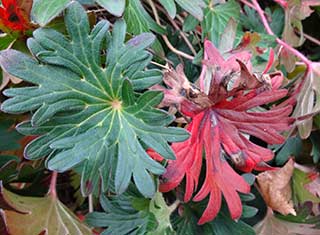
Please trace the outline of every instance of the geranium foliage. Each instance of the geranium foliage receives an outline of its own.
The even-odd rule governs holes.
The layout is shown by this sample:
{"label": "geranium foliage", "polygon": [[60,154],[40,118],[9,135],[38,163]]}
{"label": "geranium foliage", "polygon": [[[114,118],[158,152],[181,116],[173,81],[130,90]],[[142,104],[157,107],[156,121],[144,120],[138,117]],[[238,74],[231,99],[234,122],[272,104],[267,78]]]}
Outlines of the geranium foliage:
{"label": "geranium foliage", "polygon": [[[32,87],[10,89],[5,91],[6,96],[12,97],[1,105],[3,112],[18,113],[35,110],[31,120],[19,125],[18,130],[25,135],[40,135],[25,148],[25,157],[29,159],[37,159],[49,155],[47,165],[50,170],[64,171],[82,163],[82,190],[84,194],[89,194],[98,184],[100,174],[105,186],[110,174],[115,174],[116,191],[120,193],[124,191],[129,183],[132,175],[140,191],[145,195],[151,197],[156,189],[149,173],[160,174],[164,172],[164,167],[149,158],[144,149],[142,143],[158,151],[166,157],[173,159],[174,155],[166,141],[180,141],[189,137],[186,131],[172,127],[166,128],[162,126],[171,122],[172,118],[162,111],[152,108],[162,100],[162,93],[151,91],[136,95],[133,90],[140,90],[158,82],[161,77],[158,70],[142,70],[150,61],[151,55],[143,50],[153,42],[154,36],[150,34],[142,34],[123,44],[125,33],[125,21],[119,21],[115,23],[112,35],[106,34],[110,23],[101,20],[90,33],[86,13],[78,3],[72,3],[67,11],[65,20],[70,39],[51,29],[39,29],[34,32],[34,38],[28,39],[28,45],[31,52],[40,62],[15,50],[2,51],[0,55],[0,64],[5,71],[24,80],[37,85]],[[105,67],[102,67],[100,52],[104,39],[109,45]],[[115,157],[117,162],[116,170],[111,167]]]}
{"label": "geranium foliage", "polygon": [[320,74],[319,64],[320,34],[316,27],[320,21],[320,2],[316,0],[213,0],[0,0],[0,234],[11,235],[79,234],[152,235],[208,235],[319,234],[319,182]]}
{"label": "geranium foliage", "polygon": [[[251,135],[259,138],[269,144],[280,144],[284,142],[284,137],[277,132],[289,129],[292,120],[289,116],[292,110],[291,106],[279,108],[275,107],[263,112],[249,111],[254,108],[280,99],[288,94],[285,89],[278,89],[282,79],[281,73],[271,79],[271,88],[265,87],[269,84],[250,81],[249,71],[243,71],[238,61],[248,56],[242,53],[233,55],[225,61],[211,42],[206,41],[204,49],[207,58],[204,62],[201,80],[210,80],[208,95],[200,91],[191,98],[179,98],[179,105],[182,113],[192,118],[192,121],[188,124],[187,129],[192,134],[189,139],[181,143],[175,143],[171,146],[177,157],[175,161],[170,161],[166,172],[163,177],[165,182],[161,184],[160,190],[167,192],[178,186],[186,176],[186,187],[184,199],[186,202],[190,200],[193,193],[197,190],[202,163],[202,157],[205,153],[206,171],[205,181],[195,196],[193,200],[199,201],[210,195],[208,205],[199,221],[200,225],[213,219],[219,211],[223,194],[229,207],[232,219],[240,218],[242,211],[242,206],[238,192],[246,193],[250,192],[250,187],[241,176],[236,173],[228,163],[227,158],[239,169],[245,171],[269,169],[265,162],[274,158],[271,150],[259,146],[248,140],[247,136]],[[167,84],[173,86],[182,85],[169,81],[178,77],[181,83],[188,83],[180,68],[180,74],[167,72]],[[165,92],[168,96],[172,96],[175,86]],[[224,81],[231,75],[234,81]],[[233,87],[228,91],[228,83],[232,83]],[[174,103],[173,98],[168,99]]]}

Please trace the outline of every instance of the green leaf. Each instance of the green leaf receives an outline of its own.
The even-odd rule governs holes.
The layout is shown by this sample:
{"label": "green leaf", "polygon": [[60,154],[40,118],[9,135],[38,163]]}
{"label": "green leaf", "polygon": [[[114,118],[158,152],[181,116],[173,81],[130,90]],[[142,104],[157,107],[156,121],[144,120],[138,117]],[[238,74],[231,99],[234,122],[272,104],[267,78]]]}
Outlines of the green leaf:
{"label": "green leaf", "polygon": [[100,234],[103,235],[133,235],[137,234],[144,235],[149,231],[153,231],[157,226],[157,222],[154,216],[151,212],[145,210],[139,211],[132,207],[130,201],[130,197],[122,195],[117,197],[113,197],[111,201],[106,197],[102,195],[100,198],[100,202],[105,212],[94,212],[89,214],[86,218],[86,222],[90,225],[96,227],[109,227]]}
{"label": "green leaf", "polygon": [[298,157],[302,150],[302,141],[299,136],[295,136],[297,137],[291,137],[287,140],[283,146],[277,154],[275,158],[277,165],[283,165],[289,158],[293,156]]}
{"label": "green leaf", "polygon": [[184,32],[188,32],[194,30],[195,28],[199,23],[199,21],[194,17],[192,15],[188,15],[185,20],[183,24],[183,30]]}
{"label": "green leaf", "polygon": [[148,32],[151,30],[160,34],[164,34],[166,33],[165,29],[164,29],[155,22],[144,8],[140,1],[141,0],[130,0],[129,2],[128,0],[128,5],[126,6],[124,14],[124,18],[128,24],[128,32],[132,33],[135,35],[137,35],[143,32]]}
{"label": "green leaf", "polygon": [[[128,23],[128,27],[127,31],[132,34],[134,35],[138,35],[144,32],[149,32],[153,31],[160,34],[166,34],[166,30],[157,24],[144,8],[140,0],[130,0],[127,5],[125,9],[124,16],[123,16],[127,23]],[[153,43],[152,48],[156,53],[158,55],[162,57],[164,56],[164,51],[160,42],[157,38]]]}
{"label": "green leaf", "polygon": [[318,204],[320,203],[320,198],[315,196],[311,192],[306,189],[305,185],[311,182],[311,180],[308,176],[308,173],[307,173],[296,168],[295,167],[293,174],[292,181],[293,199],[295,202],[303,204],[304,202],[309,201]]}
{"label": "green leaf", "polygon": [[32,20],[39,24],[39,25],[43,26],[50,22],[50,21],[62,12],[67,6],[70,2],[70,0],[34,0],[32,8],[31,15]]}
{"label": "green leaf", "polygon": [[192,15],[197,19],[200,21],[202,21],[203,17],[203,9],[202,9],[205,5],[204,1],[202,0],[175,0],[177,4],[181,6],[181,8],[182,8],[188,12]]}
{"label": "green leaf", "polygon": [[[93,189],[97,187],[101,175],[103,190],[113,174],[115,179],[116,192],[121,193],[125,191],[132,177],[141,193],[147,197],[152,197],[155,191],[155,186],[151,173],[158,175],[164,173],[164,167],[150,158],[146,152],[144,147],[150,147],[166,158],[173,159],[174,155],[167,142],[179,142],[188,138],[188,133],[183,129],[172,127],[165,127],[174,119],[165,112],[154,108],[161,102],[162,93],[151,91],[143,93],[139,92],[161,81],[161,73],[157,70],[145,70],[151,59],[151,54],[145,50],[153,42],[155,37],[149,33],[144,33],[124,43],[126,28],[125,21],[119,20],[114,24],[112,34],[108,33],[109,22],[101,20],[90,32],[88,19],[85,11],[79,3],[73,2],[66,11],[65,21],[69,34],[68,38],[54,30],[45,28],[36,30],[32,38],[28,40],[28,45],[36,60],[15,50],[8,50],[0,52],[0,64],[4,70],[11,74],[35,85],[36,86],[8,89],[3,93],[11,98],[4,102],[1,107],[4,112],[19,113],[34,111],[32,119],[19,125],[17,130],[26,135],[38,135],[39,137],[30,143],[25,150],[25,156],[29,159],[38,159],[49,155],[46,166],[50,169],[62,172],[82,164],[82,191],[84,195],[91,193]],[[105,64],[102,64],[101,51],[104,41],[107,41],[107,56]],[[116,168],[110,163],[117,161]]]}
{"label": "green leaf", "polygon": [[[0,202],[1,208],[5,210],[0,215],[0,225],[3,220],[10,234],[21,234],[25,235],[46,234],[54,235],[67,234],[88,235],[92,234],[91,230],[86,225],[82,224],[76,216],[64,205],[55,197],[49,195],[45,197],[25,197],[14,194],[4,189],[1,184],[0,195]],[[2,231],[2,227],[0,231]]]}
{"label": "green leaf", "polygon": [[216,235],[227,235],[225,234],[241,235],[245,234],[248,235],[255,235],[253,228],[242,221],[240,220],[237,222],[233,220],[226,214],[222,212],[220,212],[215,219],[211,222],[210,221],[210,225],[212,232]]}
{"label": "green leaf", "polygon": [[[255,10],[245,5],[244,10],[245,14],[241,14],[240,19],[240,21],[242,25],[245,29],[259,33],[262,33],[267,34],[266,30],[261,21],[259,16]],[[265,13],[271,21],[270,23],[270,27],[273,32],[279,37],[281,36],[283,30],[284,24],[284,11],[280,8],[276,8],[273,12],[269,9],[271,8],[265,8]]]}
{"label": "green leaf", "polygon": [[94,0],[76,0],[80,3],[86,5],[93,5],[94,4]]}
{"label": "green leaf", "polygon": [[123,14],[125,7],[126,0],[96,0],[97,3],[106,9],[112,14],[116,16],[121,16]]}
{"label": "green leaf", "polygon": [[22,136],[13,128],[14,123],[10,120],[1,120],[0,123],[0,151],[15,150],[20,148],[20,144],[18,143],[20,140]]}
{"label": "green leaf", "polygon": [[242,213],[241,217],[244,218],[250,218],[256,215],[258,211],[258,209],[254,207],[245,205],[243,205],[242,212]]}
{"label": "green leaf", "polygon": [[168,13],[171,18],[174,19],[176,15],[176,6],[174,0],[159,0],[159,1],[161,4],[165,9]]}
{"label": "green leaf", "polygon": [[3,50],[9,48],[11,44],[12,45],[15,42],[16,38],[17,37],[15,37],[10,34],[1,33],[0,36],[0,50]]}
{"label": "green leaf", "polygon": [[256,178],[254,174],[250,173],[244,173],[246,174],[242,174],[242,176],[246,181],[248,184],[252,186],[254,183]]}
{"label": "green leaf", "polygon": [[231,1],[211,7],[207,7],[204,11],[204,18],[201,25],[202,25],[202,35],[203,41],[207,36],[209,40],[210,40],[217,46],[218,46],[220,37],[221,35],[224,31],[231,17],[232,17],[235,22],[238,22],[240,17],[240,7],[239,5],[236,1],[232,0]]}
{"label": "green leaf", "polygon": [[170,217],[173,211],[177,208],[178,204],[178,202],[172,204],[172,205],[168,206],[165,201],[163,196],[161,192],[157,192],[152,200],[151,199],[150,206],[150,212],[152,212],[155,216],[158,223],[157,229],[153,231],[148,233],[148,235],[161,235],[166,234],[170,232],[173,232],[172,226],[170,221]]}

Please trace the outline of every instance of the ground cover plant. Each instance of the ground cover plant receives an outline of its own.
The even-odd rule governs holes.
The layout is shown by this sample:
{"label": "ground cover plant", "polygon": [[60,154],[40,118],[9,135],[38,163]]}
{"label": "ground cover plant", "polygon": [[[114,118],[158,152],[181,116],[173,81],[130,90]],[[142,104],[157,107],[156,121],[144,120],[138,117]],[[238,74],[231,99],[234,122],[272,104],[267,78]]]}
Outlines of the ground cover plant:
{"label": "ground cover plant", "polygon": [[0,234],[9,235],[101,234],[180,235],[241,235],[320,235],[320,180],[319,173],[320,147],[320,53],[320,34],[316,27],[320,21],[320,2],[316,0],[237,0],[49,0],[2,0],[0,7],[0,77],[1,100],[0,127]]}

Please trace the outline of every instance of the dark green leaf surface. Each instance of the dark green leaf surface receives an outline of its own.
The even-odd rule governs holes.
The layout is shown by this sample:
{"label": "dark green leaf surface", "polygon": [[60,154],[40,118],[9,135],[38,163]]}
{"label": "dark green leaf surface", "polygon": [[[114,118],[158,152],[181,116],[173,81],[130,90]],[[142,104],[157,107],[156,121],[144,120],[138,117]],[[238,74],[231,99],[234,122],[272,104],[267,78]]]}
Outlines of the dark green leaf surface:
{"label": "dark green leaf surface", "polygon": [[20,140],[22,136],[14,129],[13,122],[9,120],[1,120],[0,123],[0,151],[15,150],[20,148],[20,144],[18,143]]}
{"label": "dark green leaf surface", "polygon": [[116,197],[112,201],[108,199],[104,196],[101,196],[100,201],[101,205],[106,212],[94,212],[90,214],[86,217],[86,222],[90,225],[96,227],[109,227],[100,234],[104,235],[142,235],[147,234],[148,231],[152,231],[157,227],[157,223],[156,219],[152,213],[145,210],[140,211],[136,210],[131,206],[130,197],[122,195],[120,197]]}
{"label": "dark green leaf surface", "polygon": [[[187,132],[182,129],[171,127],[163,127],[173,120],[166,112],[153,108],[161,102],[163,94],[155,91],[151,91],[143,93],[134,93],[161,81],[161,73],[156,70],[145,70],[152,56],[144,49],[154,42],[154,36],[148,32],[133,38],[124,44],[126,25],[124,21],[118,21],[114,24],[112,35],[108,32],[109,22],[101,21],[90,31],[86,13],[79,3],[73,2],[67,9],[65,21],[69,35],[69,38],[51,29],[39,29],[34,32],[34,38],[28,39],[28,45],[36,60],[17,51],[9,50],[0,52],[0,64],[5,71],[36,86],[9,89],[4,92],[5,96],[13,97],[4,102],[1,107],[4,112],[13,113],[34,112],[31,120],[19,125],[18,130],[25,135],[40,135],[25,148],[25,156],[29,159],[38,159],[48,155],[47,165],[49,169],[61,172],[82,164],[82,191],[86,196],[99,184],[99,175],[102,175],[102,186],[111,175],[115,174],[115,185],[117,194],[125,191],[130,181],[132,176],[138,188],[145,196],[151,197],[156,190],[151,174],[163,174],[164,167],[150,158],[145,151],[144,146],[152,148],[168,159],[173,159],[174,155],[167,142],[184,141],[188,136]],[[105,39],[108,43],[106,65],[101,63],[101,49]],[[116,170],[109,167],[114,158],[117,162]]]}
{"label": "dark green leaf surface", "polygon": [[277,164],[277,165],[281,165],[285,163],[289,158],[293,156],[296,157],[300,155],[302,150],[302,143],[303,145],[301,138],[298,136],[294,136],[296,137],[292,137],[288,138],[288,139],[280,150],[277,154],[275,159]]}
{"label": "dark green leaf surface", "polygon": [[166,33],[165,29],[164,29],[156,23],[144,8],[140,0],[130,0],[125,8],[124,17],[128,24],[128,32],[132,33],[136,35],[141,33],[143,32],[147,32],[151,30],[158,33],[162,34]]}

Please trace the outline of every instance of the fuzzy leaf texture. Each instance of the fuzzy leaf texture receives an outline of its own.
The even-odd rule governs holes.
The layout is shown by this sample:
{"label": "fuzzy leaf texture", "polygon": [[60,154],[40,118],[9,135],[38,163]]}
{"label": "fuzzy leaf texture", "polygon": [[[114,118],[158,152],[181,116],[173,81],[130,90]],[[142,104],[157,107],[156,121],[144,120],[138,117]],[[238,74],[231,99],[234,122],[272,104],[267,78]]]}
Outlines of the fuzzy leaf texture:
{"label": "fuzzy leaf texture", "polygon": [[[191,135],[189,139],[181,143],[171,144],[177,159],[169,162],[166,172],[163,176],[164,180],[160,187],[160,191],[167,192],[177,187],[185,177],[186,183],[184,201],[188,201],[192,198],[193,192],[198,192],[193,198],[194,201],[201,201],[209,195],[208,204],[198,223],[202,224],[212,220],[219,212],[223,195],[228,205],[231,217],[235,219],[240,218],[242,211],[242,206],[240,198],[237,192],[247,193],[251,190],[248,184],[230,165],[230,161],[239,169],[246,172],[253,170],[263,170],[271,168],[264,162],[273,159],[273,152],[250,141],[249,136],[254,136],[270,144],[284,143],[285,138],[278,133],[288,129],[293,120],[287,116],[293,111],[291,105],[282,108],[276,107],[256,113],[253,108],[276,101],[286,96],[287,92],[285,89],[279,89],[283,78],[280,72],[274,75],[263,74],[261,77],[250,73],[250,54],[246,52],[236,53],[225,60],[211,42],[205,41],[205,54],[200,81],[201,90],[195,89],[188,81],[183,73],[183,69],[179,65],[177,71],[171,71],[165,74],[164,81],[172,89],[167,89],[157,86],[153,88],[165,91],[164,105],[177,104],[182,114],[192,118],[191,122],[186,126]],[[200,173],[202,166],[203,154],[205,155],[206,173],[205,180],[199,191],[197,190]]]}
{"label": "fuzzy leaf texture", "polygon": [[[125,45],[126,24],[121,19],[114,24],[112,35],[108,32],[109,22],[102,20],[90,31],[88,19],[85,11],[79,3],[74,2],[66,9],[65,20],[69,38],[51,29],[41,28],[35,31],[32,38],[28,39],[28,47],[36,59],[14,50],[8,50],[0,52],[0,65],[6,72],[36,85],[27,87],[8,89],[3,93],[10,98],[2,104],[1,108],[4,112],[13,113],[20,113],[33,111],[32,120],[22,123],[17,128],[22,134],[39,136],[27,146],[24,153],[26,158],[33,160],[50,155],[46,163],[49,169],[61,172],[65,171],[81,164],[82,170],[81,186],[84,196],[90,193],[98,187],[100,175],[102,179],[102,190],[106,191],[106,183],[109,178],[114,175],[116,192],[121,193],[125,191],[130,181],[132,176],[137,187],[144,196],[151,197],[155,191],[155,184],[150,173],[159,174],[164,173],[164,167],[148,157],[144,147],[149,146],[168,159],[174,159],[174,154],[167,142],[183,141],[188,137],[188,133],[182,129],[165,126],[173,120],[166,112],[154,108],[163,98],[162,92],[150,91],[143,93],[137,92],[161,81],[161,73],[157,70],[144,70],[149,63],[152,56],[144,49],[154,42],[154,36],[147,32],[131,39]],[[104,65],[101,54],[105,40],[107,45],[107,57]]]}

